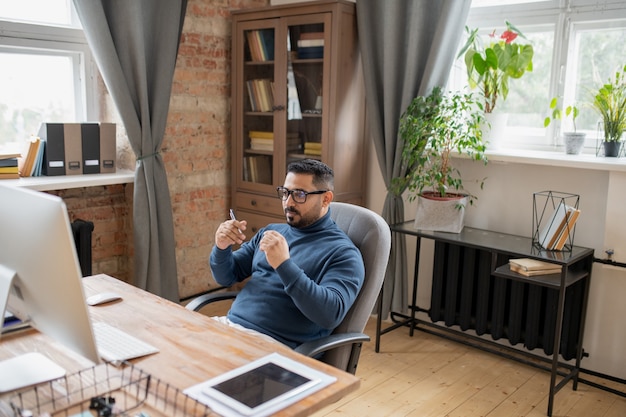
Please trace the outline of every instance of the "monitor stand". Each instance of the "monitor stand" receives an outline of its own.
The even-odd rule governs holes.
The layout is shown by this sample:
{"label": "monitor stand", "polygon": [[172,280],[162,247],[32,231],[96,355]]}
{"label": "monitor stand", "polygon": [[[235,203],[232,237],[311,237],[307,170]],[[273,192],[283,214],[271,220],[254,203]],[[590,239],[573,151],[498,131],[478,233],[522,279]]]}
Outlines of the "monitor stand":
{"label": "monitor stand", "polygon": [[61,367],[51,360],[42,354],[37,352],[33,352],[20,355],[6,360],[0,361],[0,375],[2,375],[2,379],[0,379],[0,394],[31,386],[63,377],[66,373],[65,369]]}
{"label": "monitor stand", "polygon": [[[0,394],[62,377],[66,374],[65,369],[61,367],[41,353],[33,352],[20,355],[6,360],[0,361],[0,390]],[[0,316],[4,320],[5,314],[12,283],[16,273],[3,265],[0,265]]]}
{"label": "monitor stand", "polygon": [[3,320],[4,325],[4,319],[8,302],[9,295],[11,290],[12,283],[16,275],[16,272],[0,264],[0,316]]}

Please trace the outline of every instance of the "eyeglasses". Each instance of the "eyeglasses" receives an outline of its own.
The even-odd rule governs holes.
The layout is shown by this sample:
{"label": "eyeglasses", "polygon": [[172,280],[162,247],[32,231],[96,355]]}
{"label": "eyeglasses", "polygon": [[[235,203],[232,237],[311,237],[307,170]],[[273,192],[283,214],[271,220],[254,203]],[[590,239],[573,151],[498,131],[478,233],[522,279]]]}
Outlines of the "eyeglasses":
{"label": "eyeglasses", "polygon": [[321,190],[308,192],[303,190],[295,189],[297,190],[290,190],[284,187],[277,187],[277,194],[279,198],[283,201],[287,201],[290,195],[294,201],[294,202],[299,203],[305,203],[308,195],[313,194],[322,194],[327,192],[330,190]]}

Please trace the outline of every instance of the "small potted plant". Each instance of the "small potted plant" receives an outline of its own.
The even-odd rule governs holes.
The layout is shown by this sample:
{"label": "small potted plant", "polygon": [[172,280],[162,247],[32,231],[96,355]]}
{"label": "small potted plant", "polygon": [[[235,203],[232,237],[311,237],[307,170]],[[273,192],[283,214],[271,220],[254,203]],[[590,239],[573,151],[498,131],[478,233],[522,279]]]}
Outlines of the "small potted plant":
{"label": "small potted plant", "polygon": [[507,114],[498,112],[493,113],[499,100],[506,100],[509,90],[509,79],[520,79],[525,73],[533,70],[533,62],[534,50],[532,45],[528,43],[513,42],[519,37],[525,39],[524,35],[514,26],[506,20],[506,29],[498,38],[494,30],[489,36],[490,41],[486,46],[478,34],[479,29],[471,29],[466,26],[467,40],[457,55],[457,59],[463,55],[466,66],[469,86],[473,89],[477,87],[484,100],[483,109],[486,115],[485,141],[490,142],[492,148],[498,148],[498,142],[507,123]]}
{"label": "small potted plant", "polygon": [[626,127],[626,64],[621,71],[617,71],[613,79],[609,78],[608,82],[600,87],[593,97],[591,104],[600,116],[602,121],[604,136],[602,144],[603,144],[605,156],[615,157],[619,155],[621,144],[622,135]]}
{"label": "small potted plant", "polygon": [[[453,164],[452,157],[454,153],[462,154],[476,161],[487,163],[481,128],[484,113],[477,111],[479,104],[472,93],[454,92],[444,93],[441,87],[435,87],[429,95],[414,98],[401,117],[399,127],[399,135],[403,143],[402,160],[407,173],[404,177],[393,179],[392,184],[397,193],[407,187],[409,202],[418,199],[416,219],[416,227],[425,230],[435,230],[459,233],[463,227],[464,210],[467,204],[472,204],[476,197],[465,190],[460,172]],[[454,220],[445,219],[444,214],[454,216]],[[428,216],[434,213],[434,219]],[[440,205],[446,206],[443,210]]]}
{"label": "small potted plant", "polygon": [[576,123],[576,119],[579,114],[579,108],[574,104],[568,106],[564,109],[560,106],[558,97],[554,97],[551,101],[549,106],[551,113],[544,120],[544,127],[548,127],[553,119],[561,121],[569,117],[572,123],[573,131],[563,131],[562,134],[565,146],[566,154],[578,155],[582,150],[586,134],[583,132],[577,132]]}

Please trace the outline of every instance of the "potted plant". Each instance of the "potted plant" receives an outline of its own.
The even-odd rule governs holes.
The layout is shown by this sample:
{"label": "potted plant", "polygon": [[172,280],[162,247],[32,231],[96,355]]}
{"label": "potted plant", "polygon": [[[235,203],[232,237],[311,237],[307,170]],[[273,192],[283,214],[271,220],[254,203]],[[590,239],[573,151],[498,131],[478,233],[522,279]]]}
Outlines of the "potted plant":
{"label": "potted plant", "polygon": [[553,119],[561,121],[567,117],[571,117],[573,131],[563,131],[562,134],[565,146],[566,154],[571,154],[578,155],[582,150],[586,134],[583,132],[577,132],[576,123],[576,119],[579,114],[579,108],[574,104],[568,106],[563,110],[562,106],[559,105],[559,101],[557,97],[554,97],[551,101],[549,106],[551,113],[544,120],[544,127],[548,127]]}
{"label": "potted plant", "polygon": [[593,97],[591,104],[600,116],[602,120],[603,129],[604,133],[603,144],[605,156],[610,156],[615,157],[619,155],[621,144],[622,135],[626,127],[626,64],[621,71],[617,71],[613,79],[609,78],[608,82],[600,87]]}
{"label": "potted plant", "polygon": [[499,99],[506,100],[509,90],[509,79],[519,79],[528,71],[532,71],[534,50],[532,45],[527,43],[513,42],[519,37],[525,39],[524,35],[514,26],[506,20],[506,30],[497,38],[495,30],[489,35],[490,39],[489,44],[485,45],[478,33],[479,29],[470,29],[465,27],[468,37],[466,42],[457,55],[457,59],[463,55],[466,66],[469,85],[471,89],[478,88],[483,98],[483,109],[486,115],[485,142],[491,142],[492,148],[497,146],[496,140],[502,136],[502,130],[506,127],[507,115],[503,113],[493,113]]}
{"label": "potted plant", "polygon": [[[487,163],[481,128],[484,115],[481,111],[477,111],[479,104],[472,93],[452,92],[444,94],[441,87],[435,87],[429,95],[415,97],[400,118],[399,136],[403,143],[402,160],[407,173],[404,177],[394,179],[392,185],[398,193],[407,187],[409,202],[418,199],[416,227],[425,230],[460,232],[463,227],[464,210],[467,204],[472,204],[476,197],[465,190],[460,171],[452,164],[452,157],[454,153],[462,154],[474,160]],[[442,217],[443,213],[455,216],[455,221]],[[429,218],[427,214],[434,214],[436,218]],[[445,209],[439,208],[441,202]]]}

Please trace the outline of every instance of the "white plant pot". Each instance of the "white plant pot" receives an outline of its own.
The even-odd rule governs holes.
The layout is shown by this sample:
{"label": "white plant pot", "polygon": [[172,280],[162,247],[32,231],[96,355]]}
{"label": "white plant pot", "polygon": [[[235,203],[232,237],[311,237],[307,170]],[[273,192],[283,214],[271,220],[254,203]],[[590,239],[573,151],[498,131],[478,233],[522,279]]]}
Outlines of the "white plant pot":
{"label": "white plant pot", "polygon": [[465,209],[470,199],[465,195],[455,199],[436,200],[419,195],[417,199],[417,208],[414,225],[415,229],[456,233],[460,233],[464,226]]}
{"label": "white plant pot", "polygon": [[577,132],[563,132],[563,139],[565,147],[565,153],[567,154],[576,155],[580,154],[583,148],[584,143],[586,135],[585,133]]}
{"label": "white plant pot", "polygon": [[482,127],[483,135],[483,141],[489,150],[497,150],[501,148],[505,138],[505,131],[508,120],[508,113],[499,113],[485,113],[485,122]]}

